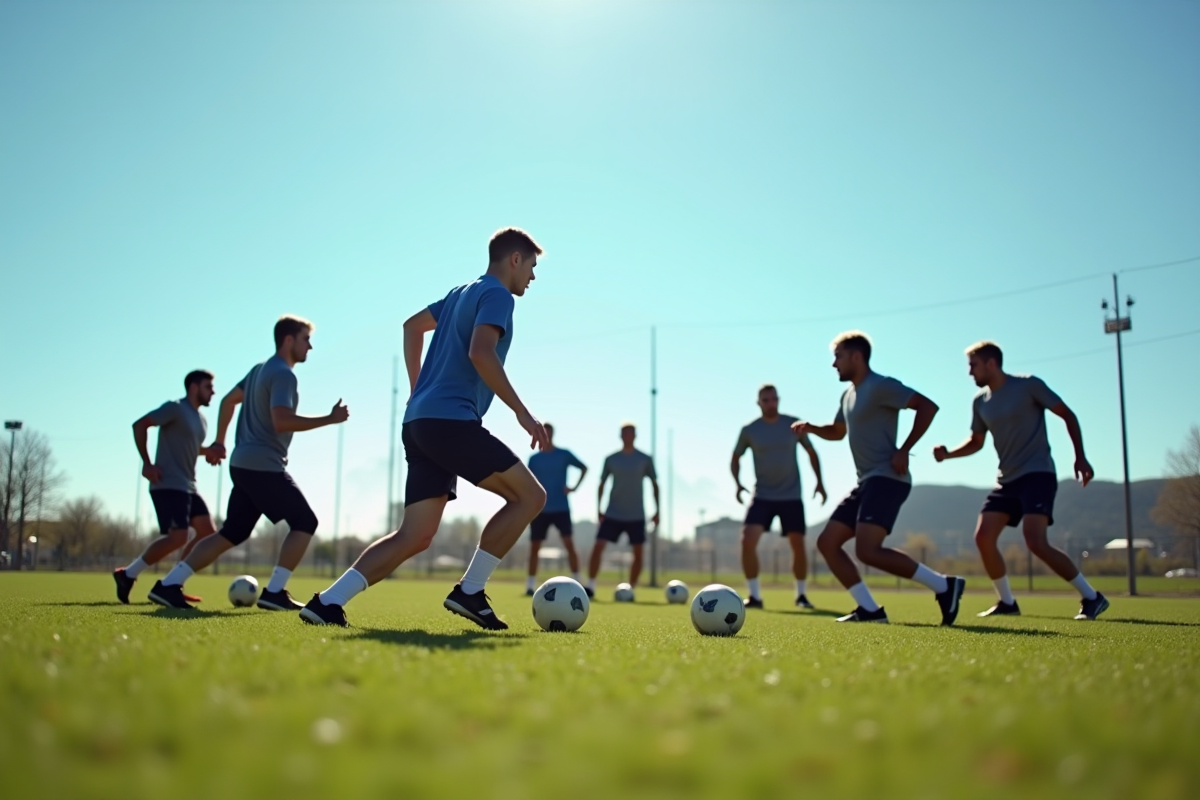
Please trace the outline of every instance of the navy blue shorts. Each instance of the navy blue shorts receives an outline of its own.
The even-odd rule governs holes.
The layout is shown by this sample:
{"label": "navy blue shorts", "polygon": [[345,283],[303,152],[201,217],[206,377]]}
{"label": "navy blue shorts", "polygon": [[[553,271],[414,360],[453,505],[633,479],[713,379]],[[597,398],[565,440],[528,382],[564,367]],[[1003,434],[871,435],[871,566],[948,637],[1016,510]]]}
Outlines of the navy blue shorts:
{"label": "navy blue shorts", "polygon": [[987,496],[981,512],[996,512],[1008,514],[1009,519],[1007,526],[1016,528],[1025,514],[1035,514],[1047,516],[1049,525],[1053,525],[1053,510],[1058,484],[1057,475],[1046,472],[1037,472],[1024,475],[1006,484],[999,485]]}
{"label": "navy blue shorts", "polygon": [[805,535],[806,529],[805,508],[802,500],[768,500],[754,498],[746,514],[744,525],[759,525],[768,530],[774,519],[779,518],[782,535],[796,534]]}
{"label": "navy blue shorts", "polygon": [[209,516],[210,512],[200,495],[181,490],[167,489],[151,489],[150,494],[155,510],[161,535],[165,535],[172,530],[188,530],[192,518]]}
{"label": "navy blue shorts", "polygon": [[521,461],[505,444],[493,435],[477,420],[463,420],[424,418],[402,423],[402,437],[408,469],[404,501],[406,506],[429,499],[446,496],[453,501],[456,497],[457,477],[461,476],[476,485],[493,474],[507,470]]}
{"label": "navy blue shorts", "polygon": [[881,526],[890,534],[903,504],[911,491],[911,484],[886,477],[877,476],[868,478],[853,489],[831,514],[830,520],[839,522],[853,529],[859,522]]}
{"label": "navy blue shorts", "polygon": [[228,503],[226,518],[219,534],[235,545],[240,544],[248,539],[262,516],[266,516],[271,522],[286,521],[292,530],[313,534],[317,528],[318,520],[298,486],[287,472],[271,472],[232,467],[229,471],[233,486]]}
{"label": "navy blue shorts", "polygon": [[559,532],[562,538],[570,538],[573,534],[572,518],[569,511],[551,512],[542,511],[530,524],[531,537],[532,541],[543,541],[547,539],[549,527],[553,525]]}
{"label": "navy blue shorts", "polygon": [[606,516],[600,525],[596,535],[596,539],[616,543],[619,539],[622,533],[626,534],[631,545],[643,545],[646,539],[646,527],[645,520],[619,520]]}

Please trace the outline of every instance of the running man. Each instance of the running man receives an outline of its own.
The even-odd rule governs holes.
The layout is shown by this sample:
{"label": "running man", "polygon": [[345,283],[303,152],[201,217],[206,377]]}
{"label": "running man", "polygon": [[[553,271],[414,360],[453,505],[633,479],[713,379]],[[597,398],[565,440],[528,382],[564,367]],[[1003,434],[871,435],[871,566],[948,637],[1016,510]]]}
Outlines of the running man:
{"label": "running man", "polygon": [[[883,546],[911,489],[908,454],[928,429],[939,408],[932,401],[893,378],[880,375],[870,370],[871,342],[864,333],[853,331],[839,335],[833,342],[834,366],[841,381],[852,384],[844,392],[834,424],[821,426],[799,421],[792,426],[798,434],[811,434],[832,442],[848,437],[859,482],[835,510],[818,539],[818,547],[832,571],[858,604],[854,611],[838,620],[842,622],[888,622],[886,612],[874,599],[850,557],[841,548],[852,538],[860,561],[888,573],[924,584],[934,592],[941,611],[943,625],[952,625],[957,617],[965,579],[936,573],[903,552]],[[903,408],[916,411],[911,431],[901,447],[896,447],[899,413]]]}
{"label": "running man", "polygon": [[1081,429],[1076,415],[1039,377],[1007,374],[1003,370],[1003,353],[997,344],[983,340],[967,349],[969,373],[981,390],[974,398],[970,437],[952,451],[939,444],[932,451],[937,462],[977,454],[984,446],[987,434],[991,432],[999,459],[998,484],[985,500],[976,525],[975,538],[985,569],[995,585],[999,598],[997,604],[977,616],[1020,615],[1020,609],[1012,593],[997,542],[1005,527],[1016,527],[1021,524],[1028,549],[1081,594],[1081,608],[1075,620],[1094,620],[1109,607],[1109,601],[1091,586],[1067,554],[1048,543],[1047,530],[1053,523],[1053,508],[1058,483],[1047,435],[1044,411],[1049,410],[1064,421],[1075,450],[1074,475],[1085,487],[1095,475],[1085,456]]}
{"label": "running man", "polygon": [[286,521],[290,527],[269,582],[257,601],[258,608],[275,611],[296,610],[303,606],[292,599],[285,586],[293,571],[299,564],[319,523],[298,486],[287,471],[288,451],[293,434],[347,421],[350,412],[340,399],[326,416],[302,416],[297,413],[299,398],[293,366],[306,361],[311,347],[312,322],[297,317],[283,316],[274,324],[275,355],[254,367],[221,401],[216,438],[207,451],[210,464],[225,456],[225,438],[236,407],[242,404],[229,471],[233,486],[228,502],[226,518],[218,535],[205,539],[151,590],[149,599],[163,606],[182,609],[191,608],[183,593],[184,582],[195,573],[215,562],[222,553],[246,541],[263,515],[273,522]]}
{"label": "running man", "polygon": [[[553,525],[558,531],[567,552],[572,578],[579,581],[579,560],[573,541],[572,522],[568,498],[570,494],[578,490],[587,473],[587,467],[571,451],[555,447],[553,442],[554,430],[552,424],[546,423],[547,446],[540,452],[534,453],[529,460],[529,469],[546,490],[547,500],[542,511],[530,524],[531,540],[526,595],[531,597],[535,592],[539,549],[548,536],[549,527]],[[571,466],[581,471],[574,486],[568,486],[568,470]]]}
{"label": "running man", "polygon": [[[209,406],[214,393],[212,372],[196,369],[185,376],[185,397],[164,403],[133,423],[133,437],[143,464],[142,474],[150,482],[150,492],[161,534],[130,564],[113,572],[118,600],[128,605],[130,592],[140,573],[183,546],[181,558],[186,558],[200,540],[215,532],[207,505],[197,491],[195,471],[198,456],[208,456],[208,449],[202,446],[207,432],[207,421],[199,408]],[[148,452],[148,429],[155,426],[160,427],[154,461],[150,460]],[[196,531],[196,538],[189,542],[189,527]],[[190,602],[200,602],[200,597],[186,596]]]}
{"label": "running man", "polygon": [[[402,436],[408,468],[403,519],[398,530],[374,542],[331,587],[313,597],[299,614],[306,623],[348,626],[344,606],[354,597],[394,572],[402,563],[428,548],[437,532],[447,503],[456,498],[458,476],[502,498],[506,503],[484,526],[479,545],[465,572],[443,603],[444,607],[488,630],[505,630],[508,626],[493,611],[484,589],[488,579],[547,501],[545,490],[521,460],[481,424],[495,396],[513,411],[534,446],[544,450],[550,445],[545,428],[519,399],[503,367],[513,339],[514,296],[525,295],[543,249],[523,230],[508,227],[495,233],[488,245],[489,264],[484,275],[457,288],[404,322],[404,351],[411,392],[402,426]],[[434,331],[424,365],[420,361],[426,332]]]}
{"label": "running man", "polygon": [[740,459],[747,449],[752,451],[756,480],[755,487],[742,529],[742,563],[748,586],[747,607],[762,609],[763,605],[759,582],[760,567],[756,548],[764,532],[769,529],[775,517],[779,518],[782,533],[792,548],[792,566],[796,590],[795,605],[807,609],[814,608],[806,596],[807,559],[805,545],[806,521],[796,448],[798,444],[806,450],[817,482],[813,497],[821,495],[823,505],[828,498],[822,480],[820,460],[808,436],[795,434],[791,427],[798,418],[779,414],[779,397],[775,385],[765,383],[758,391],[758,402],[763,416],[742,428],[731,460],[731,469],[736,485],[736,499],[742,504],[742,494],[747,491],[740,481]]}
{"label": "running man", "polygon": [[589,597],[593,597],[603,552],[608,543],[616,543],[623,532],[627,536],[633,552],[629,583],[636,588],[643,565],[643,554],[646,535],[643,483],[647,477],[651,483],[655,504],[655,511],[651,520],[656,527],[659,523],[660,495],[654,463],[650,456],[634,448],[636,429],[632,423],[625,423],[620,430],[622,449],[606,458],[602,471],[597,496],[597,509],[602,507],[604,488],[610,476],[613,480],[607,510],[598,514],[599,525],[589,564],[589,578],[585,588]]}

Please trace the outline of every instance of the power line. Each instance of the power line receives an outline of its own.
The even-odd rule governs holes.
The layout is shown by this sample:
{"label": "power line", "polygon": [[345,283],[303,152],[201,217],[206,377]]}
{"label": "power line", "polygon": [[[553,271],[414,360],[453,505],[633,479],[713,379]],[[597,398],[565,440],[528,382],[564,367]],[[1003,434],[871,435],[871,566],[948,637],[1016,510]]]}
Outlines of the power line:
{"label": "power line", "polygon": [[[1055,356],[1029,360],[1021,363],[1034,364],[1065,360],[1102,353],[1109,353],[1113,350],[1110,346],[1093,349]],[[1174,339],[1200,334],[1200,329],[1183,332],[1124,344],[1124,348],[1130,348],[1148,345]]]}
{"label": "power line", "polygon": [[1118,270],[1116,271],[1121,274],[1164,268],[1193,262],[1200,261],[1200,256],[1175,261],[1152,264]]}

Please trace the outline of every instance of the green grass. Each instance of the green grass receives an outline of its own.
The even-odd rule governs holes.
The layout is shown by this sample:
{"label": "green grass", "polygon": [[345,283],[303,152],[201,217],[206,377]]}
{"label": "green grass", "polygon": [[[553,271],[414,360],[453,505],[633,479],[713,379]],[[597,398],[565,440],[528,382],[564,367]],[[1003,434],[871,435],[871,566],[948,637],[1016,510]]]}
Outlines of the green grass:
{"label": "green grass", "polygon": [[[691,629],[686,608],[665,606],[659,593],[643,588],[637,606],[595,602],[587,625],[578,634],[546,634],[535,628],[519,584],[493,583],[493,602],[514,628],[502,636],[479,632],[441,609],[444,582],[389,581],[350,605],[352,630],[311,628],[292,615],[228,608],[223,598],[228,576],[196,578],[188,587],[208,596],[202,612],[189,617],[143,605],[117,606],[106,575],[8,574],[0,576],[0,797],[155,798],[527,797],[604,798],[990,797],[1189,798],[1200,796],[1200,600],[1116,598],[1105,619],[1093,624],[1072,621],[1078,602],[1067,595],[1022,597],[1023,618],[984,622],[971,615],[991,602],[987,594],[968,595],[961,627],[937,628],[937,608],[925,592],[880,593],[894,622],[889,626],[837,626],[830,614],[850,606],[843,592],[813,591],[818,614],[794,612],[784,591],[767,593],[768,611],[752,613],[739,637],[702,638]],[[297,596],[322,587],[324,580],[294,580]]]}

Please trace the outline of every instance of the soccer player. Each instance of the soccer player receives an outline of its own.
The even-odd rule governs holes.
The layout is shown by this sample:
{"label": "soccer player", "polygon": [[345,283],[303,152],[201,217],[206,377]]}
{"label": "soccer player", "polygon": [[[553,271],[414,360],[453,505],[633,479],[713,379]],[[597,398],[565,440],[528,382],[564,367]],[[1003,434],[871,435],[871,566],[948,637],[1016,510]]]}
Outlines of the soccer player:
{"label": "soccer player", "polygon": [[[485,524],[479,544],[463,576],[444,601],[444,607],[488,630],[505,630],[508,626],[493,611],[484,590],[487,580],[547,501],[545,490],[522,461],[481,423],[495,396],[513,411],[519,424],[531,438],[531,445],[544,449],[550,446],[546,430],[519,398],[503,367],[513,339],[514,298],[526,294],[542,249],[525,231],[508,227],[495,233],[488,244],[489,264],[484,275],[457,288],[404,322],[404,351],[411,392],[401,431],[408,468],[403,519],[399,529],[374,542],[331,587],[313,597],[299,614],[306,623],[348,626],[344,605],[429,546],[436,533],[447,503],[456,498],[458,476],[504,499],[505,505]],[[434,331],[425,362],[420,363],[425,335]]]}
{"label": "soccer player", "polygon": [[971,455],[983,449],[987,434],[991,432],[999,459],[998,484],[985,500],[976,524],[975,539],[983,564],[999,595],[997,604],[977,616],[1020,615],[1019,607],[1009,585],[1004,560],[998,548],[998,540],[1005,527],[1023,526],[1024,538],[1030,550],[1081,594],[1081,608],[1075,620],[1094,620],[1109,607],[1109,601],[1089,584],[1067,554],[1048,543],[1047,528],[1053,524],[1053,506],[1057,489],[1057,477],[1047,435],[1044,411],[1049,410],[1064,421],[1075,450],[1074,475],[1085,487],[1095,474],[1085,456],[1080,425],[1075,414],[1039,377],[1007,374],[1003,370],[1003,353],[997,344],[983,340],[967,349],[969,373],[981,390],[974,398],[970,438],[952,450],[938,444],[933,453],[937,462]]}
{"label": "soccer player", "polygon": [[274,325],[275,355],[254,367],[221,401],[216,438],[207,450],[210,463],[220,459],[226,451],[224,440],[236,406],[242,404],[229,471],[233,486],[228,502],[226,518],[218,535],[205,539],[151,590],[149,599],[163,606],[183,609],[192,608],[183,596],[183,583],[195,573],[215,562],[220,555],[247,540],[263,514],[274,523],[285,519],[290,527],[269,582],[257,601],[258,608],[275,611],[301,609],[285,588],[289,577],[299,564],[319,523],[299,487],[286,470],[288,451],[293,434],[347,421],[350,412],[340,399],[326,416],[301,416],[297,412],[299,398],[294,366],[306,361],[311,347],[312,322],[297,317],[283,316]]}
{"label": "soccer player", "polygon": [[[185,376],[185,397],[164,403],[132,424],[134,441],[143,463],[142,475],[150,482],[150,492],[161,534],[132,563],[113,572],[118,600],[128,605],[130,592],[137,578],[148,566],[158,563],[172,552],[183,546],[182,558],[186,558],[197,542],[215,531],[206,503],[196,490],[195,469],[197,457],[209,455],[203,444],[207,432],[207,421],[199,408],[209,406],[214,393],[212,373],[196,369]],[[155,426],[160,426],[154,461],[150,460],[148,452],[148,429]],[[188,542],[189,526],[196,531],[196,538]],[[190,602],[199,602],[200,598],[188,596]]]}
{"label": "soccer player", "polygon": [[[534,594],[540,547],[547,537],[551,524],[557,529],[567,552],[572,578],[579,580],[579,559],[573,543],[571,514],[568,499],[570,494],[578,490],[587,473],[587,467],[569,450],[555,447],[553,440],[554,430],[552,424],[546,423],[547,446],[543,451],[534,453],[529,460],[529,469],[546,490],[547,500],[542,512],[530,523],[531,541],[526,591],[527,597]],[[571,466],[581,471],[574,486],[568,486],[568,470]]]}
{"label": "soccer player", "polygon": [[736,485],[736,499],[742,504],[742,494],[748,490],[740,482],[740,459],[747,449],[752,451],[756,480],[755,487],[742,530],[742,563],[748,586],[748,596],[745,601],[747,608],[763,608],[759,580],[759,562],[755,547],[776,516],[780,519],[781,532],[788,540],[793,553],[792,566],[796,587],[795,605],[807,609],[813,608],[806,595],[807,560],[805,546],[806,523],[796,448],[798,444],[805,449],[817,481],[814,496],[821,495],[823,504],[828,498],[822,480],[820,460],[807,435],[798,436],[791,428],[798,418],[779,414],[779,397],[775,385],[765,384],[758,390],[758,403],[763,415],[742,428],[732,458],[731,469]]}
{"label": "soccer player", "polygon": [[[833,341],[834,365],[840,380],[852,384],[844,392],[834,424],[821,426],[799,421],[792,426],[798,434],[810,434],[833,442],[848,437],[859,482],[835,510],[818,539],[818,547],[832,571],[858,604],[854,611],[838,620],[842,622],[888,622],[886,612],[874,599],[850,557],[841,549],[848,540],[855,539],[857,557],[864,563],[888,573],[913,580],[933,590],[941,611],[943,625],[952,625],[956,619],[965,585],[964,578],[939,574],[900,551],[883,546],[912,487],[908,466],[910,451],[927,430],[939,408],[932,401],[893,378],[877,374],[870,369],[871,342],[864,333],[853,331],[841,334]],[[911,432],[900,447],[896,448],[899,412],[904,408],[916,411]]]}
{"label": "soccer player", "polygon": [[634,448],[636,429],[632,423],[625,423],[620,430],[622,449],[606,458],[602,471],[597,496],[597,508],[602,507],[604,489],[609,477],[614,479],[606,511],[599,514],[599,526],[589,564],[589,578],[585,588],[589,598],[594,596],[596,577],[599,571],[603,552],[608,543],[618,541],[622,533],[626,534],[633,552],[629,583],[636,587],[643,565],[643,554],[646,531],[643,485],[647,477],[651,483],[655,504],[652,522],[656,527],[659,522],[659,490],[654,463],[649,455]]}

